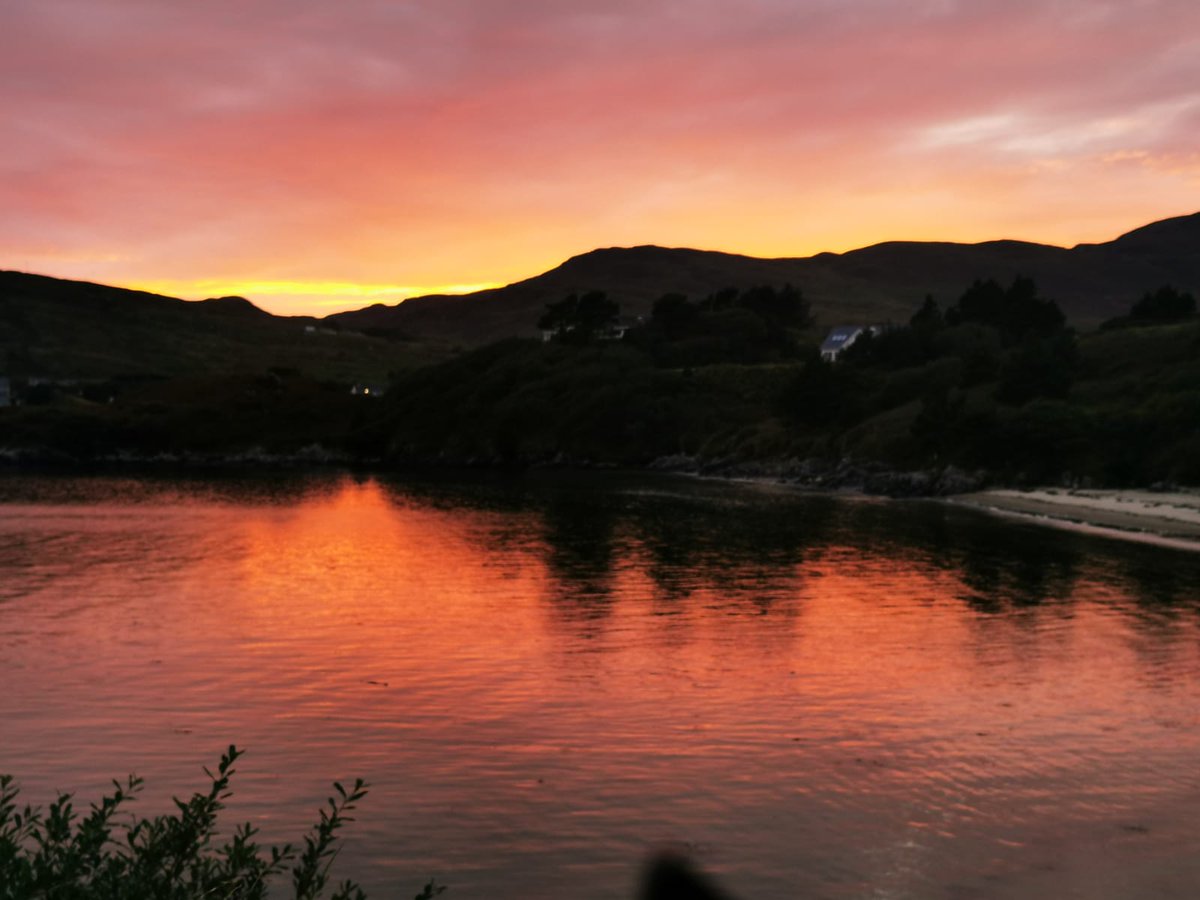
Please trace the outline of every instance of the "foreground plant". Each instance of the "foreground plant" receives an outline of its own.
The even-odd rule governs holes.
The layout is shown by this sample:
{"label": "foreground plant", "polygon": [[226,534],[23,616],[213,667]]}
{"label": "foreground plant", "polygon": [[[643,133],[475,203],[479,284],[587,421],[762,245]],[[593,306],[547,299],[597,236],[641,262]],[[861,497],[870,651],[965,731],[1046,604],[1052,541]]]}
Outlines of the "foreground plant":
{"label": "foreground plant", "polygon": [[[295,900],[316,900],[328,886],[330,869],[338,851],[338,833],[367,791],[361,778],[349,790],[338,783],[299,851],[290,844],[264,849],[255,840],[258,831],[248,823],[239,826],[224,844],[217,846],[217,817],[231,793],[228,786],[241,751],[231,745],[220,761],[216,773],[204,770],[212,782],[207,792],[194,794],[187,802],[176,798],[177,813],[150,818],[133,817],[126,823],[115,822],[125,803],[141,792],[142,779],[130,776],[125,784],[113,781],[114,791],[81,815],[75,810],[71,794],[60,794],[44,813],[40,808],[17,805],[18,790],[11,775],[0,775],[0,900],[147,900],[261,900],[266,897],[271,879],[290,869]],[[362,900],[366,896],[358,885],[348,879],[337,886],[331,900]],[[430,881],[417,898],[423,900],[439,895],[445,889]]]}

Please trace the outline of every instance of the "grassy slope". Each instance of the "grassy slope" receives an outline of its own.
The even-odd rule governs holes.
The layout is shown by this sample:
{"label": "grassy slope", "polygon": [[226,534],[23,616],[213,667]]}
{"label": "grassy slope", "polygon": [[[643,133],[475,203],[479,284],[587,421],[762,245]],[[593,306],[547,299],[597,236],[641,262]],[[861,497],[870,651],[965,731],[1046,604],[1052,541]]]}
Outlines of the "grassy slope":
{"label": "grassy slope", "polygon": [[136,375],[174,376],[205,373],[262,372],[271,367],[290,367],[323,380],[385,382],[390,372],[438,359],[444,352],[434,345],[386,341],[357,334],[306,334],[305,326],[314,320],[274,317],[238,299],[192,302],[98,285],[0,271],[0,374],[90,378]]}

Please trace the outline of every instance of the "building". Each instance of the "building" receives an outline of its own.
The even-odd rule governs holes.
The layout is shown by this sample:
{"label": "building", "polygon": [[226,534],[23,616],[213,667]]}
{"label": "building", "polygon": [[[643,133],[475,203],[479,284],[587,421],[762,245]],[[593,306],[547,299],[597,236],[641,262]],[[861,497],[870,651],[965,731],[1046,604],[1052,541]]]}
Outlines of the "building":
{"label": "building", "polygon": [[[602,326],[591,335],[595,340],[608,341],[619,341],[624,339],[628,331],[643,323],[643,318],[621,317]],[[575,325],[559,325],[553,327],[540,329],[543,342],[548,342],[558,339],[575,330]]]}
{"label": "building", "polygon": [[829,362],[834,362],[849,347],[864,334],[868,333],[874,335],[879,333],[880,328],[876,326],[839,326],[832,329],[820,346],[820,354],[822,359]]}
{"label": "building", "polygon": [[13,404],[11,380],[8,377],[0,376],[0,407],[7,407]]}

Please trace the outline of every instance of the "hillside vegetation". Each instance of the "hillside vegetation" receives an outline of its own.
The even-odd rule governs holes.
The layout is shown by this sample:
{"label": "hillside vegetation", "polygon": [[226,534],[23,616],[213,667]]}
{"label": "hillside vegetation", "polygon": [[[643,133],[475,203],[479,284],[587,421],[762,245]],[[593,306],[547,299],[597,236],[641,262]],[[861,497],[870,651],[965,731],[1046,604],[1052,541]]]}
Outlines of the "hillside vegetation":
{"label": "hillside vegetation", "polygon": [[[378,465],[561,465],[654,466],[739,475],[762,474],[894,492],[947,491],[978,483],[1200,484],[1200,326],[1189,281],[1146,280],[1115,303],[1088,306],[1099,327],[1083,328],[1059,295],[1031,277],[973,270],[950,292],[926,291],[829,363],[817,351],[830,325],[880,320],[829,317],[804,281],[709,284],[693,292],[674,287],[646,302],[636,323],[622,300],[594,284],[555,295],[530,312],[523,329],[552,339],[510,337],[467,350],[408,339],[379,324],[372,335],[325,328],[320,321],[274,318],[237,297],[194,303],[92,285],[0,272],[0,346],[21,405],[0,409],[0,458],[70,462],[155,459],[206,462],[334,461]],[[1104,260],[1122,256],[1148,272],[1193,273],[1199,244],[1180,242],[1200,220],[1192,217],[1149,226],[1107,245],[1060,252],[1092,254],[1099,267],[1087,279],[1104,281]],[[918,283],[921,254],[943,252],[932,245],[882,245],[824,263]],[[612,278],[655,284],[660,251],[615,252]],[[695,284],[715,278],[710,255],[687,251]],[[971,251],[1025,258],[1025,247],[979,244]],[[927,258],[931,285],[951,277]],[[439,314],[454,320],[459,304],[448,302]],[[481,303],[478,322],[501,307]],[[640,258],[649,268],[621,268]]]}
{"label": "hillside vegetation", "polygon": [[[384,398],[353,396],[342,386],[281,369],[251,376],[194,376],[130,383],[112,400],[71,394],[0,411],[0,448],[12,458],[89,460],[166,458],[222,462],[288,458],[392,465],[547,465],[662,466],[730,474],[771,474],[824,484],[864,486],[889,492],[939,491],[963,486],[963,477],[942,478],[949,467],[1002,483],[1059,482],[1120,485],[1200,482],[1200,327],[1190,294],[1184,310],[1140,319],[1131,312],[1092,334],[1077,335],[1056,305],[1029,279],[974,281],[944,310],[930,298],[900,327],[861,337],[832,364],[816,352],[825,329],[813,324],[809,303],[794,287],[720,291],[694,301],[676,293],[659,298],[646,322],[615,341],[600,323],[584,329],[561,319],[556,340],[510,339],[395,374]],[[561,311],[616,308],[595,302],[562,303]],[[924,475],[897,481],[888,474],[916,470]]]}
{"label": "hillside vegetation", "polygon": [[620,342],[506,340],[399,379],[384,404],[373,438],[383,458],[399,463],[531,464],[569,461],[616,465],[645,465],[667,458],[712,471],[767,471],[803,477],[852,462],[904,470],[961,467],[1004,482],[1081,481],[1118,485],[1164,481],[1200,483],[1200,326],[1194,315],[1078,336],[1030,279],[974,282],[945,312],[928,300],[905,326],[859,340],[836,364],[822,361],[814,349],[821,333],[795,318],[790,324],[751,311],[742,293],[710,298],[689,308],[685,298],[663,298],[646,324]]}

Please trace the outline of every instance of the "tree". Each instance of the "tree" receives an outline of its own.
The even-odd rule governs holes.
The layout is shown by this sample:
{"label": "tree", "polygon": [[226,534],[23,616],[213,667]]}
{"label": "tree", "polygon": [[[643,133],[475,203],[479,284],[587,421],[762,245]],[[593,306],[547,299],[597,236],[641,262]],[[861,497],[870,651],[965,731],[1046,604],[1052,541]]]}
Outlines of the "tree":
{"label": "tree", "polygon": [[1163,323],[1183,320],[1195,314],[1196,310],[1196,299],[1189,293],[1181,292],[1169,285],[1165,285],[1152,292],[1148,292],[1131,307],[1129,319],[1139,322],[1156,322]]}
{"label": "tree", "polygon": [[548,304],[545,312],[539,319],[537,325],[541,330],[554,332],[559,340],[570,343],[587,343],[607,328],[616,324],[619,314],[619,307],[617,303],[608,299],[604,292],[590,291],[581,296],[573,293],[556,303]]}
{"label": "tree", "polygon": [[1064,327],[1065,317],[1055,302],[1040,297],[1035,283],[1029,278],[1017,277],[1006,290],[994,279],[976,280],[960,298],[956,305],[946,311],[945,320],[948,325],[975,323],[998,329],[1007,344],[1018,343],[1029,334],[1050,335]]}
{"label": "tree", "polygon": [[802,328],[810,324],[810,307],[799,289],[789,283],[778,289],[768,285],[753,287],[746,289],[737,300],[737,305],[750,310],[777,327],[789,327]]}
{"label": "tree", "polygon": [[1001,322],[1002,329],[1013,341],[1019,341],[1030,335],[1051,336],[1062,330],[1066,322],[1064,314],[1054,301],[1040,297],[1035,282],[1030,278],[1017,277],[1006,292],[1003,318]]}
{"label": "tree", "polygon": [[707,311],[715,311],[729,308],[735,305],[739,296],[739,290],[733,287],[726,287],[706,297],[701,303],[701,307]]}
{"label": "tree", "polygon": [[659,298],[653,305],[650,324],[667,340],[677,340],[691,333],[694,329],[699,316],[699,308],[680,293],[668,293]]}
{"label": "tree", "polygon": [[939,329],[944,326],[945,322],[941,309],[932,296],[927,294],[922,306],[910,319],[909,326],[915,330],[926,330],[931,331]]}
{"label": "tree", "polygon": [[1004,290],[995,279],[977,280],[960,296],[956,304],[946,310],[945,323],[952,326],[966,323],[976,323],[996,326],[1003,318]]}

